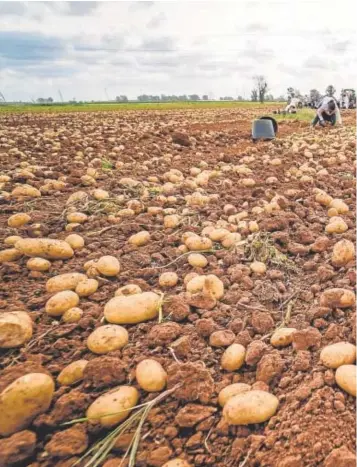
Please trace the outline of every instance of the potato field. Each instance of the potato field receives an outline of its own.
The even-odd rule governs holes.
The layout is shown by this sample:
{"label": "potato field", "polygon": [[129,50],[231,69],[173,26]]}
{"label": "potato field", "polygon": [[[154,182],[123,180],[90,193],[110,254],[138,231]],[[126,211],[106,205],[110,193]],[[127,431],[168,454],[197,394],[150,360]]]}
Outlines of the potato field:
{"label": "potato field", "polygon": [[343,111],[343,126],[311,129],[308,121],[291,118],[280,121],[276,140],[251,142],[252,119],[271,113],[274,107],[249,106],[245,107],[115,111],[0,114],[0,467],[16,466],[49,467],[354,467],[355,461],[356,344],[355,339],[355,203],[356,133],[354,111]]}

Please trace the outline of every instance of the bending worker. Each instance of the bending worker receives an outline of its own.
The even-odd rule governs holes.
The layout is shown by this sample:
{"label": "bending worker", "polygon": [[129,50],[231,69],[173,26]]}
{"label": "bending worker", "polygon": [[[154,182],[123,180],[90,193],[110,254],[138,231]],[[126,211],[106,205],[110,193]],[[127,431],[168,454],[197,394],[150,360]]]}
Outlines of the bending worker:
{"label": "bending worker", "polygon": [[286,105],[285,112],[290,113],[296,113],[296,111],[299,105],[300,101],[300,99],[295,97],[292,97],[290,102],[287,106]]}
{"label": "bending worker", "polygon": [[312,122],[312,127],[315,127],[318,122],[322,126],[326,126],[326,122],[330,122],[333,127],[337,123],[342,125],[341,115],[337,103],[334,98],[329,96],[325,96],[320,103],[317,109],[315,118]]}

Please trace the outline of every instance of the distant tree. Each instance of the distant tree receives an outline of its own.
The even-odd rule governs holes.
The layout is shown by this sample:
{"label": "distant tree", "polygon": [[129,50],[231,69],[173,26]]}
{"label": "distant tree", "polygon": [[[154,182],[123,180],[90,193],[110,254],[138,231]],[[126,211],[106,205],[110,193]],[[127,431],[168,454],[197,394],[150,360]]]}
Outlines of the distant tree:
{"label": "distant tree", "polygon": [[188,99],[187,95],[182,95],[178,96],[179,101],[187,101]]}
{"label": "distant tree", "polygon": [[258,91],[255,87],[253,90],[252,88],[251,95],[251,101],[253,102],[257,102],[258,100]]}
{"label": "distant tree", "polygon": [[271,94],[267,94],[266,96],[266,100],[270,102],[273,102],[274,100],[274,96]]}
{"label": "distant tree", "polygon": [[329,85],[328,87],[327,85],[326,91],[325,91],[328,96],[332,97],[336,91],[336,90],[333,85]]}
{"label": "distant tree", "polygon": [[203,100],[207,101],[208,99],[208,95],[204,95],[202,96],[202,100]]}
{"label": "distant tree", "polygon": [[128,102],[128,97],[125,95],[119,95],[121,96],[116,96],[115,100],[118,102]]}
{"label": "distant tree", "polygon": [[53,103],[53,99],[54,98],[51,97],[47,98],[47,103]]}
{"label": "distant tree", "polygon": [[262,75],[258,75],[254,77],[254,80],[256,84],[256,88],[258,93],[259,100],[262,104],[265,100],[265,97],[268,90],[268,84],[265,77]]}
{"label": "distant tree", "polygon": [[275,101],[280,102],[284,102],[285,100],[285,96],[283,95],[278,96],[275,100]]}
{"label": "distant tree", "polygon": [[190,95],[188,96],[189,98],[189,100],[194,101],[199,101],[200,99],[199,95],[195,94]]}
{"label": "distant tree", "polygon": [[237,96],[237,101],[244,101],[244,98],[240,95]]}
{"label": "distant tree", "polygon": [[42,104],[53,103],[53,99],[52,97],[46,98],[45,98],[39,97],[41,98],[37,98],[36,101],[37,103]]}

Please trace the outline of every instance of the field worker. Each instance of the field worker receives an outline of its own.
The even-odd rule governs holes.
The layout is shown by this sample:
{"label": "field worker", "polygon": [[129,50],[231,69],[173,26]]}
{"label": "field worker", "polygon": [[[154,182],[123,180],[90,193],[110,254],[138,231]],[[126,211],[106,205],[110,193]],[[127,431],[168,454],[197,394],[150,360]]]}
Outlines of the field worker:
{"label": "field worker", "polygon": [[333,97],[325,96],[320,103],[317,109],[315,118],[312,122],[312,127],[315,127],[318,122],[322,126],[326,126],[326,122],[330,122],[333,127],[337,123],[342,125],[341,115],[336,101]]}
{"label": "field worker", "polygon": [[286,106],[285,111],[285,112],[290,113],[295,113],[298,107],[298,105],[300,101],[300,99],[295,97],[292,97],[290,103]]}
{"label": "field worker", "polygon": [[348,90],[345,94],[344,99],[345,109],[349,109],[349,94]]}

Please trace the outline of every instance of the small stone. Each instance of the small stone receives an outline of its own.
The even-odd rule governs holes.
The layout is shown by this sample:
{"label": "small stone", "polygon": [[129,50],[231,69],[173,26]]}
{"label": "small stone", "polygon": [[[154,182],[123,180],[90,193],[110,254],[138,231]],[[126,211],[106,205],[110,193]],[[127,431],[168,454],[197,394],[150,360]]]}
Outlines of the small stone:
{"label": "small stone", "polygon": [[200,404],[195,404],[189,403],[179,411],[175,418],[175,422],[181,427],[192,427],[194,426],[203,420],[207,418],[217,411],[217,409],[213,407],[198,405]]}
{"label": "small stone", "polygon": [[209,342],[211,346],[216,347],[227,347],[233,343],[235,339],[235,334],[231,331],[227,330],[223,330],[221,331],[217,331],[213,332],[210,336]]}
{"label": "small stone", "polygon": [[342,447],[332,450],[323,463],[323,467],[356,467],[356,456],[354,452],[349,451],[346,446],[342,446]]}
{"label": "small stone", "polygon": [[293,335],[293,346],[295,350],[306,350],[310,348],[314,348],[315,349],[320,347],[321,343],[321,339],[322,337],[319,331],[316,328],[310,327],[303,330],[296,331]]}

